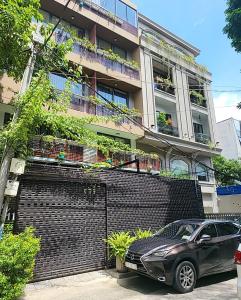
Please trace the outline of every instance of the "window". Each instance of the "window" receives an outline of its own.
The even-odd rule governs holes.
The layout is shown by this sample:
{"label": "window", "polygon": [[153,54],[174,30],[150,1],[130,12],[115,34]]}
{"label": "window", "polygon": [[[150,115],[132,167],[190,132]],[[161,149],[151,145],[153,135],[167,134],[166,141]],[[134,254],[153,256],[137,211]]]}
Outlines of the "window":
{"label": "window", "polygon": [[217,236],[217,232],[216,228],[214,224],[210,224],[210,225],[205,226],[201,231],[198,237],[198,239],[202,239],[200,238],[204,235],[208,235],[212,238],[218,237]]}
{"label": "window", "polygon": [[115,11],[115,0],[93,0],[93,2],[94,2],[98,5],[102,7],[108,11],[112,12],[114,15]]}
{"label": "window", "polygon": [[120,56],[121,58],[126,59],[127,57],[127,52],[123,49],[117,46],[113,46],[112,48],[113,52]]}
{"label": "window", "polygon": [[170,239],[174,239],[189,240],[190,238],[198,227],[198,225],[196,224],[184,224],[176,222],[175,222],[166,226],[155,234],[157,235],[166,238]]}
{"label": "window", "polygon": [[171,169],[171,172],[172,170],[173,174],[178,175],[184,175],[189,173],[189,167],[187,163],[185,161],[181,160],[172,160],[170,165]]}
{"label": "window", "polygon": [[239,228],[234,225],[230,223],[220,223],[222,224],[217,224],[218,231],[220,236],[224,236],[237,234],[239,230]]}
{"label": "window", "polygon": [[203,133],[203,125],[197,123],[193,123],[194,127],[194,132],[197,133]]}
{"label": "window", "polygon": [[199,165],[196,166],[196,174],[199,181],[209,181],[209,178],[207,169],[203,166],[199,164]]}
{"label": "window", "polygon": [[97,89],[100,94],[108,100],[116,103],[116,104],[121,106],[122,105],[129,107],[128,94],[124,92],[102,85],[98,85]]}
{"label": "window", "polygon": [[98,38],[97,43],[99,49],[106,50],[112,49],[112,47],[111,43],[108,42],[102,39]]}
{"label": "window", "polygon": [[116,7],[116,15],[123,20],[127,20],[127,5],[121,1],[119,0],[117,0]]}
{"label": "window", "polygon": [[115,45],[113,45],[107,41],[104,40],[100,38],[98,38],[97,43],[98,48],[103,50],[107,50],[108,51],[110,49],[115,53],[121,57],[121,58],[125,59],[127,58],[127,54],[126,50],[123,49]]}
{"label": "window", "polygon": [[127,22],[136,27],[137,23],[136,15],[136,11],[135,10],[128,6],[127,7]]}
{"label": "window", "polygon": [[[50,80],[53,85],[57,90],[62,91],[66,88],[65,87],[67,80],[66,78],[53,73],[52,73],[48,76],[50,76]],[[79,83],[74,83],[73,81],[71,89],[73,94],[78,95],[84,95],[85,87],[85,86]]]}

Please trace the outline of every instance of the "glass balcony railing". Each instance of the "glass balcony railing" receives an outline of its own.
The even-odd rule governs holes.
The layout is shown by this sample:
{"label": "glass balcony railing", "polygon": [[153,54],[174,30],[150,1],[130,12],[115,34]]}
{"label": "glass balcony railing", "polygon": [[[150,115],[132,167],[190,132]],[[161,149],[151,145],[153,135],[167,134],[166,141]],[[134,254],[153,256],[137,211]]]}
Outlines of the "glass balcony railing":
{"label": "glass balcony railing", "polygon": [[[89,100],[87,96],[73,95],[72,98],[71,104],[71,108],[77,111],[98,116],[115,116],[119,115],[119,113],[113,110],[108,108],[104,105],[95,104]],[[124,116],[123,118],[119,118],[116,122],[118,124],[124,124],[122,123],[129,124],[133,124],[133,122]],[[140,116],[132,116],[134,117],[130,117],[140,124],[142,124],[142,117]]]}
{"label": "glass balcony railing", "polygon": [[199,143],[205,144],[209,144],[209,143],[211,139],[209,135],[208,134],[200,133],[195,133],[195,141]]}
{"label": "glass balcony railing", "polygon": [[157,127],[159,133],[161,133],[177,137],[179,137],[179,135],[178,128],[170,125],[163,124],[159,124]]}
{"label": "glass balcony railing", "polygon": [[79,44],[76,43],[74,46],[74,50],[73,48],[74,53],[80,54],[80,56],[85,58],[87,60],[93,62],[97,62],[101,64],[108,69],[124,74],[129,77],[138,80],[140,79],[140,74],[139,70],[133,68],[128,65],[121,63],[117,61],[113,61],[109,59],[100,51],[98,53],[98,50],[95,52],[90,51]]}
{"label": "glass balcony railing", "polygon": [[138,35],[137,22],[137,12],[129,6],[123,2],[119,0],[83,0],[83,6],[87,9],[91,10],[92,11],[98,15],[104,18],[125,30],[132,34],[136,36]]}

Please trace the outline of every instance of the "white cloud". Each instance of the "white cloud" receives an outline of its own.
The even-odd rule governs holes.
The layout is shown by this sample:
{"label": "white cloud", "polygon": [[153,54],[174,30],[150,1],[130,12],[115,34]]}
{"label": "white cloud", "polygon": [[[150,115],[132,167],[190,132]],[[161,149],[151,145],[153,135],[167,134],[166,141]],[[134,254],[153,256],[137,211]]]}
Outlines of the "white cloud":
{"label": "white cloud", "polygon": [[216,96],[214,96],[214,102],[216,118],[217,122],[227,119],[231,117],[235,118],[236,119],[241,120],[241,110],[238,110],[236,107],[239,102],[241,102],[241,93],[235,93],[223,92]]}

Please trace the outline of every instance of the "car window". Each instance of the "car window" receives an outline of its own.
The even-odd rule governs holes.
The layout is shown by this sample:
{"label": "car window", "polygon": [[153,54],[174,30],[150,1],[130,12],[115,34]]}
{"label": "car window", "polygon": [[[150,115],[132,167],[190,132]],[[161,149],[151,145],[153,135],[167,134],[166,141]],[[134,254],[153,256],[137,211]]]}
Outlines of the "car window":
{"label": "car window", "polygon": [[179,223],[173,222],[175,223],[171,223],[160,230],[156,233],[156,235],[167,238],[172,239],[178,239],[185,240],[189,240],[199,225],[195,224],[187,224]]}
{"label": "car window", "polygon": [[217,232],[216,228],[214,224],[210,224],[206,226],[201,230],[201,232],[199,234],[198,239],[199,239],[204,235],[208,235],[212,238],[213,238],[217,237]]}
{"label": "car window", "polygon": [[239,228],[236,226],[230,223],[220,223],[222,224],[217,224],[218,232],[220,236],[224,236],[236,234],[239,232]]}

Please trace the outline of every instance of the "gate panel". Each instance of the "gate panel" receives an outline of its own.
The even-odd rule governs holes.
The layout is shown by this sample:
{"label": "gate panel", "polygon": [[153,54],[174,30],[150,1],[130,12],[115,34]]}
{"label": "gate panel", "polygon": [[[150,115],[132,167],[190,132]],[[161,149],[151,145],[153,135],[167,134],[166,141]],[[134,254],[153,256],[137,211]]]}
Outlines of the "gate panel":
{"label": "gate panel", "polygon": [[28,179],[21,182],[17,218],[17,230],[20,231],[30,225],[35,227],[37,235],[41,237],[41,250],[36,261],[35,276],[35,280],[58,277],[90,270],[95,270],[101,268],[105,265],[106,255],[106,249],[103,240],[106,235],[106,186],[102,184],[79,183],[81,182],[37,181]]}

